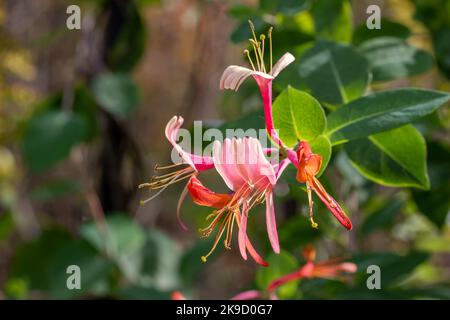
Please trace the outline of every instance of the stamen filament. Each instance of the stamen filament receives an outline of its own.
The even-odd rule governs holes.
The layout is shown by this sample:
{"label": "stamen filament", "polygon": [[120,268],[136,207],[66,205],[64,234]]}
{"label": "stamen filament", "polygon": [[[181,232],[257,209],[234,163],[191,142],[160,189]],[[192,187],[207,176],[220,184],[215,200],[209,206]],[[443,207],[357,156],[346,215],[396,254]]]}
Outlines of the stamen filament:
{"label": "stamen filament", "polygon": [[252,44],[256,60],[257,65],[258,67],[258,71],[261,71],[261,66],[259,60],[257,46],[258,46],[258,42],[254,41],[253,39],[249,39],[250,43]]}
{"label": "stamen filament", "polygon": [[201,257],[202,262],[206,262],[208,257],[210,256],[216,247],[222,236],[225,230],[224,226],[227,220],[225,218],[224,220],[220,226],[217,234],[213,245],[207,255]]}
{"label": "stamen filament", "polygon": [[307,190],[309,206],[309,219],[311,223],[312,228],[316,229],[318,228],[318,224],[314,221],[313,216],[313,204],[312,195],[312,191],[309,185],[307,183]]}
{"label": "stamen filament", "polygon": [[264,60],[264,49],[265,49],[264,47],[265,35],[263,34],[260,35],[261,44],[260,53],[262,64],[263,71],[266,72],[266,70]]}
{"label": "stamen filament", "polygon": [[244,54],[246,54],[248,59],[249,60],[253,70],[256,71],[255,67],[252,60],[250,56],[249,50],[245,49],[247,50],[244,50]]}
{"label": "stamen filament", "polygon": [[270,54],[270,75],[272,72],[272,33],[273,27],[270,27],[268,33],[269,42],[270,46],[269,50]]}

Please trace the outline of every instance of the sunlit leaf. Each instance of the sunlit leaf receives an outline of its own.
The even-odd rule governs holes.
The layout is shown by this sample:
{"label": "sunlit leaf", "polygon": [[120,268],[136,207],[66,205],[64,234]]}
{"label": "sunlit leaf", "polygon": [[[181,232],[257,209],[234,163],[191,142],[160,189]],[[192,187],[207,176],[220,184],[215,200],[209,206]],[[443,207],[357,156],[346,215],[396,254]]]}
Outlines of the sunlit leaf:
{"label": "sunlit leaf", "polygon": [[327,133],[333,145],[345,142],[351,140],[366,137],[384,131],[410,123],[426,115],[431,113],[450,100],[450,95],[443,92],[422,89],[410,88],[405,89],[397,89],[379,92],[355,100],[333,112],[328,115]]}
{"label": "sunlit leaf", "polygon": [[433,66],[433,59],[431,55],[425,51],[421,50],[409,45],[408,43],[401,39],[389,37],[379,37],[367,41],[361,44],[359,48],[369,62],[374,81],[387,81],[409,77],[426,72]]}
{"label": "sunlit leaf", "polygon": [[410,186],[425,189],[429,188],[429,180],[426,168],[426,148],[425,141],[420,132],[411,125],[407,125],[402,127],[374,135],[367,138],[352,140],[343,146],[352,163],[359,172],[368,178],[382,185],[401,187]]}
{"label": "sunlit leaf", "polygon": [[318,43],[299,58],[299,69],[300,75],[311,89],[315,97],[324,102],[334,105],[338,105],[346,103],[359,97],[364,93],[370,81],[369,65],[365,57],[350,46],[323,41]]}
{"label": "sunlit leaf", "polygon": [[325,130],[326,124],[325,113],[317,100],[307,93],[295,89],[289,86],[277,97],[273,105],[273,115],[275,127],[279,131],[279,135],[281,139],[287,146],[292,147],[297,144],[299,140],[311,140],[318,136]]}

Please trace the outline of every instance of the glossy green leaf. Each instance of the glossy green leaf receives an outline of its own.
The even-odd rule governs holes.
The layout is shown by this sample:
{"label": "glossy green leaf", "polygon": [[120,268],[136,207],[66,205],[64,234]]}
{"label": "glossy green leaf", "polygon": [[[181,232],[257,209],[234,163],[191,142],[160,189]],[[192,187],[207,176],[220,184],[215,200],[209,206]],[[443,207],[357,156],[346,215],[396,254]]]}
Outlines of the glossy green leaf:
{"label": "glossy green leaf", "polygon": [[401,39],[390,37],[382,37],[369,40],[361,44],[359,48],[369,62],[373,76],[373,80],[378,82],[399,79],[408,77],[423,73],[431,69],[433,65],[433,59],[431,55],[425,51],[421,50],[409,45],[408,43]]}
{"label": "glossy green leaf", "polygon": [[279,135],[281,139],[287,146],[292,147],[296,145],[301,140],[311,140],[318,136],[325,130],[326,124],[325,114],[321,106],[317,100],[306,92],[299,91],[289,86],[275,99],[273,106],[273,115],[275,127],[279,131]]}
{"label": "glossy green leaf", "polygon": [[[272,281],[294,271],[298,268],[298,263],[294,257],[286,251],[282,251],[279,255],[273,254],[273,253],[268,256],[266,260],[269,264],[269,266],[264,268],[259,268],[256,275],[256,282],[259,289],[265,291],[268,287]],[[298,281],[291,281],[279,287],[277,293],[280,298],[292,298],[296,294],[298,285]]]}
{"label": "glossy green leaf", "polygon": [[412,34],[408,27],[404,26],[404,25],[387,19],[381,18],[381,29],[368,29],[365,21],[360,25],[356,27],[353,33],[353,38],[352,42],[357,45],[361,43],[370,39],[381,37],[393,37],[402,39],[406,39]]}
{"label": "glossy green leaf", "polygon": [[299,69],[300,75],[312,91],[314,96],[323,102],[335,105],[346,103],[359,97],[364,93],[370,81],[369,65],[365,57],[350,46],[323,41],[318,43],[299,58]]}
{"label": "glossy green leaf", "polygon": [[22,150],[26,163],[33,172],[41,172],[67,157],[73,147],[84,139],[86,132],[86,124],[81,117],[75,114],[61,111],[53,111],[42,114],[39,114],[30,120],[25,133]]}
{"label": "glossy green leaf", "polygon": [[349,1],[345,0],[335,0],[331,1],[327,0],[316,0],[312,2],[311,12],[314,19],[316,32],[319,38],[341,42],[350,42],[352,37],[352,9]]}
{"label": "glossy green leaf", "polygon": [[420,132],[411,125],[407,125],[402,127],[377,134],[366,138],[353,140],[343,146],[348,155],[352,163],[359,172],[368,178],[380,184],[389,186],[400,187],[410,186],[425,189],[429,188],[429,180],[426,168],[426,148],[425,141]]}
{"label": "glossy green leaf", "polygon": [[398,89],[380,92],[367,96],[351,102],[328,115],[327,120],[327,133],[333,145],[345,142],[349,140],[366,137],[374,134],[407,124],[431,113],[450,100],[450,95],[447,93],[429,90],[412,88],[406,89]]}
{"label": "glossy green leaf", "polygon": [[116,73],[118,74],[102,74],[96,77],[93,81],[92,87],[96,101],[100,105],[105,109],[115,115],[121,117],[126,117],[136,108],[139,102],[139,92],[138,88],[132,79],[129,74]]}

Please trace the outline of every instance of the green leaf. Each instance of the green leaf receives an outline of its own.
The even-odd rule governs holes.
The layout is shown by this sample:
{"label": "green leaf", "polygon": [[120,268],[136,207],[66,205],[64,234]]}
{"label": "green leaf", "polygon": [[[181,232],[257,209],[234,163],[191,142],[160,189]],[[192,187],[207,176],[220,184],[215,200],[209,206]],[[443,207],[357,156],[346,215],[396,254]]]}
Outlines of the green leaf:
{"label": "green leaf", "polygon": [[433,65],[433,59],[431,55],[425,51],[421,50],[409,45],[408,43],[401,39],[389,37],[381,37],[369,40],[360,45],[359,49],[366,57],[369,62],[373,76],[373,80],[378,82],[387,81],[404,78],[420,74],[430,70]]}
{"label": "green leaf", "polygon": [[109,217],[106,221],[105,230],[105,234],[98,233],[98,227],[93,223],[82,226],[81,233],[82,237],[89,242],[100,251],[111,257],[116,263],[125,276],[132,281],[136,281],[139,277],[142,264],[142,257],[141,253],[145,243],[145,235],[142,229],[135,222],[128,218],[123,214],[116,214]]}
{"label": "green leaf", "polygon": [[[256,277],[256,283],[260,290],[265,291],[268,287],[271,282],[278,278],[294,271],[298,268],[298,263],[296,259],[292,255],[285,251],[283,251],[278,255],[271,253],[266,260],[269,264],[269,266],[265,268],[261,268],[257,270]],[[297,291],[298,285],[298,281],[291,281],[279,287],[277,293],[280,298],[291,298],[295,296]]]}
{"label": "green leaf", "polygon": [[126,117],[135,109],[139,102],[139,92],[138,88],[132,79],[128,74],[117,73],[115,74],[101,74],[94,79],[93,82],[92,87],[96,101],[99,104],[108,111],[117,116],[122,117]]}
{"label": "green leaf", "polygon": [[300,75],[311,89],[313,93],[320,101],[334,105],[339,105],[350,101],[361,96],[365,91],[370,81],[369,64],[365,57],[350,46],[323,41],[318,43],[301,56],[299,64],[299,69]]}
{"label": "green leaf", "polygon": [[31,170],[36,173],[42,172],[68,156],[72,148],[84,139],[86,131],[86,125],[82,118],[76,114],[59,111],[51,111],[46,113],[37,115],[30,120],[26,129],[22,149],[25,161]]}
{"label": "green leaf", "polygon": [[376,230],[382,228],[389,228],[394,226],[394,221],[395,217],[399,212],[405,204],[403,200],[395,199],[387,203],[381,208],[372,213],[364,220],[359,229],[360,235],[364,237]]}
{"label": "green leaf", "polygon": [[427,260],[429,254],[422,252],[412,251],[404,255],[401,255],[393,253],[365,253],[356,255],[352,258],[353,262],[357,264],[358,268],[358,287],[364,287],[366,291],[368,289],[366,284],[368,275],[366,271],[370,265],[376,265],[380,267],[381,271],[381,282],[382,292],[396,284],[407,277],[416,268]]}
{"label": "green leaf", "polygon": [[378,183],[384,185],[398,187],[415,187],[423,189],[429,189],[429,180],[426,168],[426,148],[425,141],[420,132],[411,125],[405,126],[371,136],[367,138],[350,141],[344,148],[354,166],[361,174]]}
{"label": "green leaf", "polygon": [[[30,242],[27,242],[19,246],[15,253],[10,271],[9,277],[15,282],[21,280],[26,283],[26,287],[32,290],[39,290],[53,298],[63,299],[79,297],[88,293],[93,294],[106,294],[108,287],[108,279],[111,275],[112,265],[97,252],[94,248],[84,241],[77,239],[73,239],[67,232],[57,229],[50,229],[43,232],[40,237]],[[68,290],[66,284],[67,278],[70,276],[66,272],[68,266],[75,265],[80,266],[81,272],[81,290]]]}
{"label": "green leaf", "polygon": [[346,0],[335,0],[331,1],[327,0],[315,0],[312,4],[311,11],[315,24],[316,33],[319,38],[341,42],[350,42],[352,37],[352,10],[350,2]]}
{"label": "green leaf", "polygon": [[317,100],[306,92],[299,91],[289,86],[275,99],[273,106],[273,115],[275,128],[279,131],[279,135],[281,139],[287,146],[292,147],[296,145],[299,140],[311,140],[318,136],[325,130],[326,124],[325,113]]}
{"label": "green leaf", "polygon": [[327,129],[326,133],[330,138],[333,145],[345,142],[351,140],[364,137],[407,124],[433,112],[442,105],[450,100],[450,95],[443,92],[412,88],[398,89],[380,92],[367,96],[351,102],[328,115]]}
{"label": "green leaf", "polygon": [[409,28],[399,23],[395,22],[382,18],[381,21],[381,29],[368,29],[365,22],[356,27],[353,33],[353,38],[352,42],[357,45],[358,45],[367,40],[380,37],[393,37],[403,39],[407,39],[411,34]]}

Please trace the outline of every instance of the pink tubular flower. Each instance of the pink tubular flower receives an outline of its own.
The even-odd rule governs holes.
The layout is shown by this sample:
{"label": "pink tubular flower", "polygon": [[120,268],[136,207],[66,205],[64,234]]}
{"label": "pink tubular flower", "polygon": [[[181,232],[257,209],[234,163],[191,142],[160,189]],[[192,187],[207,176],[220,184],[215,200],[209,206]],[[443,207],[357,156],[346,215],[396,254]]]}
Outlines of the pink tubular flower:
{"label": "pink tubular flower", "polygon": [[316,257],[315,251],[313,247],[309,246],[304,249],[304,256],[307,262],[307,263],[298,270],[292,273],[275,280],[269,284],[268,289],[269,292],[273,292],[278,287],[288,282],[300,279],[309,278],[317,278],[334,279],[343,280],[343,274],[348,273],[354,273],[357,271],[357,267],[354,263],[346,262],[341,262],[335,259],[317,263],[314,262]]}
{"label": "pink tubular flower", "polygon": [[280,58],[276,64],[272,67],[272,28],[270,28],[268,33],[270,61],[269,64],[269,70],[268,72],[264,61],[265,45],[265,35],[260,35],[259,41],[256,36],[253,24],[249,21],[253,37],[250,42],[254,50],[256,64],[254,64],[249,51],[245,50],[247,56],[252,67],[252,69],[240,66],[232,65],[226,68],[222,75],[220,82],[220,90],[229,89],[237,91],[245,79],[251,76],[255,79],[259,88],[263,100],[266,128],[272,140],[281,147],[286,150],[288,158],[296,165],[297,159],[294,151],[286,147],[279,137],[274,126],[272,112],[272,83],[274,78],[285,68],[295,60],[294,56],[290,53],[286,53]]}
{"label": "pink tubular flower", "polygon": [[[157,176],[153,176],[150,182],[139,185],[139,188],[147,187],[151,190],[160,190],[154,195],[140,203],[143,204],[153,199],[169,186],[175,183],[183,180],[190,179],[197,176],[199,172],[214,168],[212,157],[200,156],[186,152],[177,142],[178,134],[179,130],[185,120],[180,116],[173,116],[166,125],[165,132],[166,137],[183,161],[175,164],[162,167],[163,166],[155,166],[155,171],[164,170],[182,167],[182,168],[172,172]],[[177,216],[179,219],[179,213],[181,204],[187,193],[186,187],[178,200]],[[179,220],[182,227],[186,229],[185,225]]]}
{"label": "pink tubular flower", "polygon": [[314,191],[335,217],[343,226],[349,230],[352,230],[352,223],[336,200],[330,196],[317,178],[315,177],[320,170],[322,161],[322,159],[320,155],[312,153],[310,146],[306,141],[301,141],[297,151],[299,163],[298,164],[296,178],[298,182],[306,183],[309,202],[309,213],[311,224],[316,229],[318,225],[314,221],[312,208],[313,204],[312,197],[312,191]]}
{"label": "pink tubular flower", "polygon": [[213,252],[223,234],[226,230],[225,248],[230,248],[234,223],[238,225],[238,245],[243,259],[247,260],[247,251],[258,264],[267,266],[267,264],[254,249],[246,233],[249,210],[259,203],[266,202],[266,220],[269,239],[273,249],[276,253],[280,251],[276,226],[273,198],[273,188],[278,178],[286,167],[288,162],[284,161],[276,165],[272,165],[266,158],[260,143],[256,138],[246,138],[240,139],[225,139],[223,144],[216,140],[213,147],[213,158],[215,167],[227,185],[234,192],[230,194],[218,194],[206,188],[197,180],[192,179],[188,186],[189,193],[196,204],[211,207],[217,209],[209,217],[213,221],[205,228],[200,230],[202,237],[208,237],[218,225],[216,239],[211,250],[207,255],[202,257],[203,262]]}

